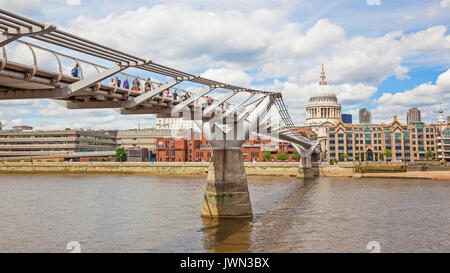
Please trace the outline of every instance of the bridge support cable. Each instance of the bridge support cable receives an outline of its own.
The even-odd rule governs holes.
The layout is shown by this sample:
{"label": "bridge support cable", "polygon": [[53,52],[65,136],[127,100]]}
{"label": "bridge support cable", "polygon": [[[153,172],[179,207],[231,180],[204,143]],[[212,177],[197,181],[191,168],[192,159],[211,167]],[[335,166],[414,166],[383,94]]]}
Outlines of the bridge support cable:
{"label": "bridge support cable", "polygon": [[209,116],[209,114],[222,104],[227,101],[232,97],[237,94],[237,92],[233,92],[233,93],[228,94],[223,97],[223,98],[204,109],[202,114],[204,115],[202,116]]}
{"label": "bridge support cable", "polygon": [[243,99],[240,103],[234,106],[230,109],[225,112],[223,116],[225,118],[226,118],[231,115],[235,113],[241,106],[257,94],[253,93],[249,93],[247,97]]}
{"label": "bridge support cable", "polygon": [[238,115],[237,120],[240,120],[245,119],[257,108],[268,95],[266,95],[258,99],[251,103],[254,104],[249,108],[247,109],[243,112]]}
{"label": "bridge support cable", "polygon": [[201,92],[200,93],[198,96],[194,97],[194,96],[179,104],[175,106],[172,110],[172,116],[177,117],[178,117],[179,113],[182,112],[183,108],[187,107],[189,105],[195,101],[199,99],[207,94],[211,92],[217,88],[217,86],[210,86],[209,89],[206,90]]}

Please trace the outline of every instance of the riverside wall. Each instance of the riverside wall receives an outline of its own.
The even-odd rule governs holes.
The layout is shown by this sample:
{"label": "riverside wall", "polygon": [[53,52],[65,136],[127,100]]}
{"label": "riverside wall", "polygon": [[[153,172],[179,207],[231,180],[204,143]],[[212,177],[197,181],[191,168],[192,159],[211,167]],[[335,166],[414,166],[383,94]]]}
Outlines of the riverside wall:
{"label": "riverside wall", "polygon": [[[0,174],[49,174],[53,173],[84,174],[129,174],[185,176],[206,176],[210,165],[208,162],[0,162]],[[366,178],[374,177],[385,178],[414,178],[429,179],[450,180],[450,169],[448,165],[443,168],[430,168],[427,170],[419,170],[416,168],[408,168],[406,172],[390,173],[357,173],[352,162],[342,162],[337,164],[331,165],[327,163],[315,164],[314,173],[320,177],[343,177]],[[268,176],[291,177],[299,177],[299,162],[245,162],[244,164],[247,176]]]}
{"label": "riverside wall", "polygon": [[[0,173],[72,173],[76,174],[91,173],[106,174],[104,173],[115,174],[141,174],[164,175],[206,175],[210,164],[207,162],[0,162]],[[260,163],[245,163],[246,174],[249,176],[296,176],[298,172],[298,163],[281,163],[264,162]]]}

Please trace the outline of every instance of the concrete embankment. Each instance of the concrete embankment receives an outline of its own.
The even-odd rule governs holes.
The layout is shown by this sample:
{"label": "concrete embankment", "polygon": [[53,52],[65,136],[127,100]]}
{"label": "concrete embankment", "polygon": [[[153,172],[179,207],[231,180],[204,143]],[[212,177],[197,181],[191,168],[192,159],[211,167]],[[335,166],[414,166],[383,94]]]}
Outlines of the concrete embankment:
{"label": "concrete embankment", "polygon": [[[0,173],[68,173],[81,174],[85,173],[102,174],[106,173],[113,174],[141,174],[164,175],[206,175],[210,164],[206,162],[120,162],[34,162],[0,162]],[[245,163],[246,172],[248,176],[296,176],[298,172],[298,163]]]}
{"label": "concrete embankment", "polygon": [[[165,175],[178,176],[195,175],[206,176],[210,164],[206,162],[121,162],[32,162],[0,162],[0,174],[42,174],[57,173],[80,174],[132,174]],[[356,172],[352,163],[341,163],[333,165],[326,163],[321,163],[315,170],[316,176],[325,177],[342,177],[365,178],[387,178],[391,179],[400,178],[410,178],[444,180],[450,180],[450,169],[446,168],[439,170],[434,169],[425,171],[411,170],[404,172],[393,172],[363,173]],[[277,176],[296,177],[299,173],[299,163],[293,162],[245,162],[245,167],[247,176]]]}

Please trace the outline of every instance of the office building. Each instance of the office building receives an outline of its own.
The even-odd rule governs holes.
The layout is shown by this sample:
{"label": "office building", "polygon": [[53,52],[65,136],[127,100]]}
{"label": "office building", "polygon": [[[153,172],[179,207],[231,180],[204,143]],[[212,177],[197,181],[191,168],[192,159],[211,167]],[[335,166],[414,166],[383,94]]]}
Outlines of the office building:
{"label": "office building", "polygon": [[[329,149],[327,151],[330,160],[337,159],[340,161],[385,161],[400,162],[420,160],[425,160],[425,153],[429,150],[434,153],[437,153],[436,133],[437,129],[436,125],[428,125],[420,123],[413,125],[407,125],[401,124],[395,115],[393,122],[389,124],[346,124],[340,121],[336,126],[328,128],[328,138],[327,140]],[[386,151],[390,151],[390,155],[387,155]]]}
{"label": "office building", "polygon": [[341,117],[343,122],[347,124],[352,124],[352,114],[342,114]]}
{"label": "office building", "polygon": [[363,108],[359,110],[359,123],[362,124],[367,123],[371,123],[371,113],[365,108]]}
{"label": "office building", "polygon": [[407,124],[416,124],[421,123],[421,110],[415,107],[414,108],[410,108],[407,114]]}

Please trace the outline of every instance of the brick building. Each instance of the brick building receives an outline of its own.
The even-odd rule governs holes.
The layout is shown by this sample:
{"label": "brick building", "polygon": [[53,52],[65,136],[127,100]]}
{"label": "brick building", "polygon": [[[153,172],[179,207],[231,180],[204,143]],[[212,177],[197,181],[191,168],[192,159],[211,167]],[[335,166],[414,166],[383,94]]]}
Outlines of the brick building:
{"label": "brick building", "polygon": [[[157,139],[157,161],[162,162],[209,162],[212,155],[212,148],[209,142],[203,136],[189,139],[183,135],[178,137],[163,137]],[[294,161],[292,157],[295,151],[295,150],[291,144],[286,142],[274,142],[257,138],[251,138],[242,145],[243,159],[246,162],[261,162],[265,161],[263,157],[264,152],[270,151],[272,159],[271,161],[277,161],[277,153],[285,153],[289,162]]]}

